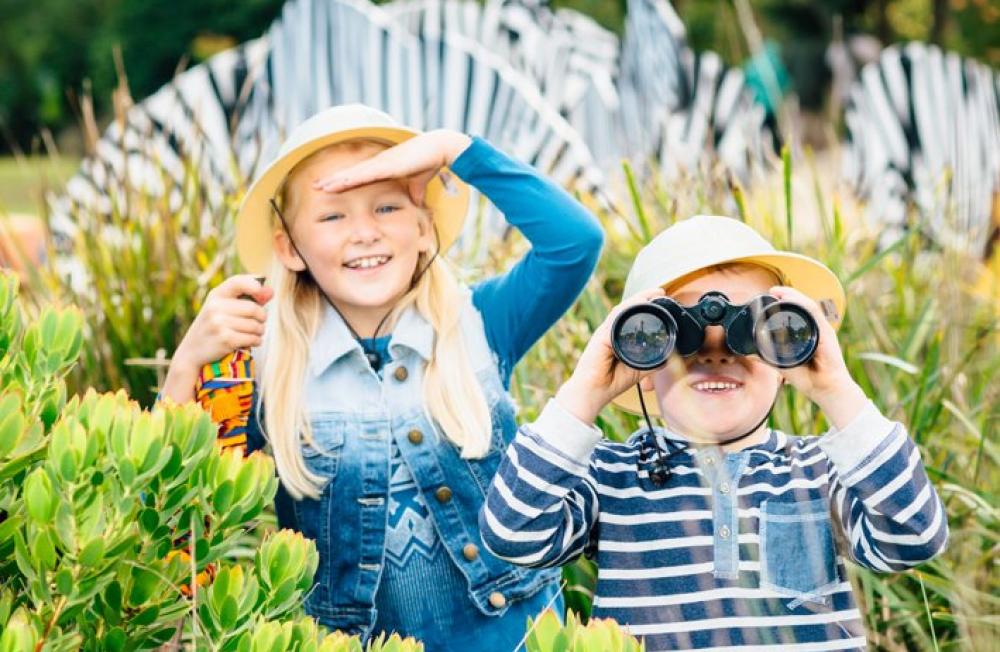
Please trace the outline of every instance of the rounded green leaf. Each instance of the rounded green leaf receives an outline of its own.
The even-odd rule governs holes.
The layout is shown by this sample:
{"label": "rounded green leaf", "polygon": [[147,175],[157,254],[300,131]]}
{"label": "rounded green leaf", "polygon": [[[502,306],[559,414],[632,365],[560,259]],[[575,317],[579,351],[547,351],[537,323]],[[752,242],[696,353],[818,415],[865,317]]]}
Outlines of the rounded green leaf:
{"label": "rounded green leaf", "polygon": [[133,584],[129,596],[129,604],[134,607],[138,607],[143,605],[155,594],[159,587],[160,581],[158,577],[150,570],[133,568],[132,573]]}
{"label": "rounded green leaf", "polygon": [[95,538],[85,545],[80,553],[79,558],[80,564],[86,567],[91,568],[98,566],[103,559],[105,547],[103,539],[99,538]]}
{"label": "rounded green leaf", "polygon": [[24,492],[25,503],[30,517],[37,523],[46,524],[51,522],[55,514],[57,503],[50,478],[43,468],[38,467],[25,479]]}

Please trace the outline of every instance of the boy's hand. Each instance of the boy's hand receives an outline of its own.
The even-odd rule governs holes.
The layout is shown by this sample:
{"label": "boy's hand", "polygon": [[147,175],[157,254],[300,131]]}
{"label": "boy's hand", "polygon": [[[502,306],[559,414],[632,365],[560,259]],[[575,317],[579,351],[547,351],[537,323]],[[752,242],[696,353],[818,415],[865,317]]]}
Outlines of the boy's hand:
{"label": "boy's hand", "polygon": [[778,369],[785,380],[819,406],[835,428],[842,429],[854,418],[867,403],[867,397],[850,375],[844,360],[836,332],[815,301],[796,289],[784,286],[774,286],[768,292],[778,300],[794,303],[803,307],[814,317],[819,329],[819,342],[813,358],[805,365],[788,369]]}
{"label": "boy's hand", "polygon": [[406,179],[408,192],[415,205],[422,206],[427,184],[437,175],[442,167],[451,165],[472,141],[468,135],[454,131],[441,129],[422,133],[404,142],[393,146],[364,161],[339,171],[330,176],[316,180],[313,184],[313,188],[326,192],[341,192],[360,186],[388,179]]}
{"label": "boy's hand", "polygon": [[585,423],[593,423],[600,410],[617,396],[636,384],[644,377],[656,370],[639,371],[627,366],[616,358],[611,343],[611,328],[616,317],[626,308],[664,295],[663,290],[658,288],[640,293],[615,307],[593,334],[582,354],[571,377],[565,382],[556,395],[556,399],[562,407]]}

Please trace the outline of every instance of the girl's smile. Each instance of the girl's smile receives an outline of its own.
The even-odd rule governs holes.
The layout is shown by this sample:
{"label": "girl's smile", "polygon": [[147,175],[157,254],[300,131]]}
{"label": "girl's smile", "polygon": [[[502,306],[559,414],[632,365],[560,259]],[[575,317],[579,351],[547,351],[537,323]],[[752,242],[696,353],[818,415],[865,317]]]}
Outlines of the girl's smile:
{"label": "girl's smile", "polygon": [[377,326],[411,288],[422,254],[428,254],[435,248],[430,216],[412,201],[402,180],[388,179],[337,192],[330,192],[316,187],[315,181],[367,160],[386,148],[376,143],[360,142],[323,150],[301,164],[287,180],[285,214],[295,245],[294,249],[283,229],[275,233],[275,249],[290,269],[302,272],[307,266],[315,281],[351,326],[363,337],[372,337]]}

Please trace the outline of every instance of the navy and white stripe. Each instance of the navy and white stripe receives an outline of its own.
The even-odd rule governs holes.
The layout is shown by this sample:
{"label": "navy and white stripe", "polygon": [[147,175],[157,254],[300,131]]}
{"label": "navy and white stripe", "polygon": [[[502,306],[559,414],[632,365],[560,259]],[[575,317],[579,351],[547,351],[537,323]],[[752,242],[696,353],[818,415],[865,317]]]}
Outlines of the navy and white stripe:
{"label": "navy and white stripe", "polygon": [[[887,420],[871,403],[847,428],[818,437],[792,437],[773,430],[765,443],[725,455],[712,448],[696,449],[674,435],[659,430],[656,435],[666,452],[670,474],[661,487],[649,480],[650,436],[638,432],[622,444],[602,440],[600,430],[580,423],[553,400],[535,423],[522,426],[501,465],[479,519],[485,545],[496,555],[527,567],[561,566],[582,554],[596,559],[599,568],[593,615],[615,619],[646,639],[648,650],[687,649],[836,650],[865,648],[865,633],[844,565],[847,558],[876,571],[898,571],[920,564],[943,550],[947,536],[945,511],[903,426]],[[802,577],[816,582],[799,585]]]}

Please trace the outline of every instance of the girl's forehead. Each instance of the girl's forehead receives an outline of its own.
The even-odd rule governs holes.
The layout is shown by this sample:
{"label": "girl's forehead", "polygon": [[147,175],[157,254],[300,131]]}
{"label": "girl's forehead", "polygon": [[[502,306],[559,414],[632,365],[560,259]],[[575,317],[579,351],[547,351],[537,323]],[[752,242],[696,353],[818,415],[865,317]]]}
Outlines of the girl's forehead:
{"label": "girl's forehead", "polygon": [[313,154],[293,170],[292,176],[308,178],[310,182],[319,178],[328,176],[371,158],[387,147],[374,143],[348,143],[329,146]]}

